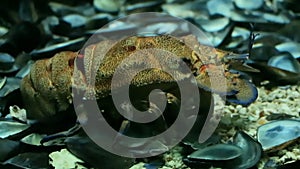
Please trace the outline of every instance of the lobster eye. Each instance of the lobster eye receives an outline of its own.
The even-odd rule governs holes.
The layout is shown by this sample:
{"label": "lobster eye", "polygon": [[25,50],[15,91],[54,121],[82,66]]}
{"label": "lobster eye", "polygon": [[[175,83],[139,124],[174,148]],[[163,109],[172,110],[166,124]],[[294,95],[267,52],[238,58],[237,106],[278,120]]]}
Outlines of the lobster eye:
{"label": "lobster eye", "polygon": [[74,57],[70,59],[69,58],[68,63],[69,67],[74,67],[74,62],[75,58]]}
{"label": "lobster eye", "polygon": [[126,51],[131,52],[135,51],[136,50],[136,46],[130,45],[126,46],[125,47]]}

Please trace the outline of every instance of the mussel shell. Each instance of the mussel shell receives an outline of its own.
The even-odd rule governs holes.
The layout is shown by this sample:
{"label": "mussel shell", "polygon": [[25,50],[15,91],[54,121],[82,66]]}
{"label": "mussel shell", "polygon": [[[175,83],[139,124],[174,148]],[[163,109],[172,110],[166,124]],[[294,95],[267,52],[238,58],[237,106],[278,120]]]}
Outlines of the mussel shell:
{"label": "mussel shell", "polygon": [[22,79],[28,74],[29,74],[31,67],[34,62],[32,61],[28,61],[25,66],[24,66],[16,73],[15,77],[18,78]]}
{"label": "mussel shell", "polygon": [[203,29],[207,32],[215,32],[224,30],[228,25],[229,25],[230,21],[228,18],[222,17],[224,18],[211,19],[207,20],[201,19],[196,20],[195,22]]}
{"label": "mussel shell", "polygon": [[268,65],[274,67],[288,71],[296,73],[300,73],[300,64],[291,54],[287,53],[288,54],[277,55],[270,58],[268,62]]}
{"label": "mussel shell", "polygon": [[201,149],[198,150],[189,155],[188,156],[189,159],[203,161],[219,161],[230,160],[234,159],[238,157],[242,154],[242,149],[239,147],[234,145],[226,144],[218,144],[210,146],[209,146],[205,148]]}
{"label": "mussel shell", "polygon": [[249,168],[257,164],[259,161],[261,157],[262,153],[262,148],[260,144],[244,132],[238,132],[235,136],[233,142],[233,144],[238,146],[242,149],[242,153],[240,157],[239,156],[235,163],[234,162],[232,168],[239,169]]}
{"label": "mussel shell", "polygon": [[0,69],[2,70],[6,70],[10,69],[13,65],[15,61],[15,59],[10,55],[6,53],[0,53]]}
{"label": "mussel shell", "polygon": [[297,161],[285,164],[277,166],[277,168],[275,169],[291,169],[298,168],[300,164],[300,160],[297,160]]}
{"label": "mussel shell", "polygon": [[300,56],[300,44],[295,42],[285,42],[280,44],[279,44],[275,46],[276,49],[281,52],[288,52],[295,58],[299,58]]}
{"label": "mussel shell", "polygon": [[232,2],[230,1],[229,1],[212,0],[207,2],[207,8],[209,12],[210,15],[212,15],[221,14],[219,15],[230,17],[232,13],[233,9],[234,11],[234,6]]}
{"label": "mussel shell", "polygon": [[7,74],[12,73],[18,70],[19,70],[19,66],[16,63],[16,62],[15,58],[10,55],[11,54],[5,53],[1,53],[0,51],[0,73],[3,74]]}
{"label": "mussel shell", "polygon": [[76,135],[66,139],[65,142],[69,151],[76,156],[85,161],[91,165],[97,168],[101,167],[102,168],[128,168],[133,165],[135,160],[131,158],[127,158],[115,155],[103,149],[92,141],[88,136],[84,135]]}
{"label": "mussel shell", "polygon": [[13,77],[10,77],[6,78],[3,86],[1,87],[0,92],[0,98],[6,97],[7,95],[16,90],[19,89],[21,79]]}
{"label": "mussel shell", "polygon": [[216,144],[212,146],[202,147],[198,150],[187,156],[187,158],[183,159],[184,163],[190,167],[195,168],[209,168],[210,166],[226,168],[243,169],[252,167],[258,163],[261,157],[262,153],[262,148],[260,144],[244,132],[238,132],[234,137],[232,144]]}
{"label": "mussel shell", "polygon": [[121,1],[117,0],[119,1],[114,0],[110,1],[102,0],[94,0],[93,3],[94,6],[97,10],[107,12],[118,12],[124,3],[125,1],[123,0]]}
{"label": "mussel shell", "polygon": [[248,1],[238,0],[234,0],[235,5],[239,8],[242,9],[248,10],[252,10],[257,9],[263,6],[264,2],[263,0],[254,0]]}
{"label": "mussel shell", "polygon": [[26,124],[21,123],[12,121],[8,121],[4,120],[6,121],[1,120],[0,123],[0,138],[6,138],[10,136],[21,132],[29,128],[30,126]]}
{"label": "mussel shell", "polygon": [[56,44],[54,44],[50,46],[45,47],[41,49],[35,49],[29,54],[31,55],[33,60],[40,59],[47,57],[53,56],[54,54],[59,52],[60,51],[66,51],[71,50],[72,52],[72,49],[77,48],[83,44],[85,39],[86,38],[82,37],[80,38],[79,38]]}
{"label": "mussel shell", "polygon": [[75,14],[69,14],[71,15],[67,15],[63,17],[63,20],[71,25],[72,28],[76,27],[80,27],[85,25],[87,21],[87,18],[81,15]]}
{"label": "mussel shell", "polygon": [[267,61],[269,60],[271,56],[280,55],[280,53],[277,49],[270,45],[263,45],[259,46],[255,46],[253,49],[252,47],[250,59],[256,61]]}
{"label": "mussel shell", "polygon": [[2,164],[5,164],[5,167],[0,165],[1,169],[2,167],[5,168],[48,168],[50,167],[48,163],[49,161],[48,153],[42,152],[44,153],[38,152],[27,152],[19,154],[18,155],[9,159]]}
{"label": "mussel shell", "polygon": [[0,160],[1,162],[17,154],[20,147],[20,143],[19,142],[6,139],[0,139]]}
{"label": "mussel shell", "polygon": [[300,136],[300,120],[293,120],[289,119],[291,120],[280,120],[271,122],[266,124],[259,127],[257,133],[257,138],[260,143],[261,144],[264,151],[275,151],[281,149],[285,147],[289,144],[296,140],[299,140]]}
{"label": "mussel shell", "polygon": [[299,82],[300,78],[300,74],[284,70],[274,67],[269,66],[265,63],[261,62],[252,62],[254,63],[249,63],[250,66],[255,68],[259,70],[264,73],[255,73],[250,76],[252,76],[255,83],[259,85],[259,82],[266,80],[269,80],[270,83],[278,85],[291,85],[296,84]]}
{"label": "mussel shell", "polygon": [[217,144],[215,145],[209,146],[202,149],[200,149],[187,156],[187,158],[184,158],[183,161],[186,165],[192,168],[208,168],[212,166],[217,167],[225,167],[232,166],[230,165],[237,163],[235,162],[242,154],[243,150],[239,147],[235,145],[229,144]]}

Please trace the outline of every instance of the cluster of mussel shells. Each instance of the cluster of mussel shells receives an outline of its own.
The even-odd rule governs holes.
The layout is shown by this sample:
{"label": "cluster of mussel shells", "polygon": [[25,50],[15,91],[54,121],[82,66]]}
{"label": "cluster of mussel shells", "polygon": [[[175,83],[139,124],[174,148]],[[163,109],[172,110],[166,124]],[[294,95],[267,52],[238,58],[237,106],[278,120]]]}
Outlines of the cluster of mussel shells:
{"label": "cluster of mussel shells", "polygon": [[[185,157],[183,160],[186,165],[192,168],[203,168],[216,167],[236,169],[242,169],[255,167],[261,159],[264,153],[272,153],[287,147],[288,145],[297,143],[300,139],[300,119],[286,119],[284,120],[278,120],[272,121],[261,126],[257,130],[257,134],[255,139],[251,137],[243,131],[238,131],[235,135],[232,140],[225,144],[223,143],[218,143],[220,138],[216,135],[214,135],[204,143],[193,143],[193,144],[186,142],[186,143],[193,152]],[[283,168],[285,167],[292,166],[293,164],[284,165],[280,166],[266,164],[265,167]],[[294,167],[297,165],[294,161]]]}
{"label": "cluster of mussel shells", "polygon": [[[244,53],[248,46],[249,29],[248,22],[255,23],[257,31],[260,35],[256,37],[255,44],[252,49],[249,64],[264,73],[253,73],[254,82],[260,82],[267,79],[277,85],[296,84],[300,79],[299,46],[300,33],[292,30],[300,26],[299,21],[293,18],[299,11],[299,5],[292,1],[285,1],[274,0],[278,9],[272,9],[272,5],[265,3],[261,0],[249,1],[247,6],[240,0],[227,1],[221,0],[199,1],[186,1],[178,0],[138,2],[134,0],[120,1],[95,0],[91,3],[87,2],[71,1],[62,2],[52,1],[43,2],[22,0],[14,2],[8,1],[1,2],[2,6],[0,33],[0,71],[1,75],[0,85],[1,117],[7,114],[9,105],[19,104],[20,100],[14,99],[19,97],[18,90],[20,81],[30,70],[31,60],[36,60],[41,58],[53,56],[57,51],[68,50],[75,51],[80,49],[87,37],[94,33],[99,27],[120,16],[136,12],[152,11],[154,9],[187,19],[201,28],[216,46],[222,45],[229,50],[239,48]],[[192,144],[192,150],[188,150],[184,163],[192,168],[207,168],[211,166],[230,168],[249,168],[256,165],[264,153],[276,151],[300,139],[299,119],[293,120],[279,120],[268,123],[258,128],[256,139],[252,138],[242,131],[238,132],[231,142],[221,144],[214,140],[201,144]],[[38,145],[40,139],[24,140],[9,137],[26,129],[29,125],[1,118],[0,124],[0,138],[0,167],[13,167],[26,168],[30,167],[40,168],[48,166],[48,153],[39,153],[59,150],[61,147],[42,148],[33,145]],[[112,165],[92,158],[95,156],[109,156],[109,154],[92,146],[89,147],[95,150],[87,154],[79,148],[92,142],[86,137],[81,137],[81,142],[77,143],[78,138],[71,137],[65,141],[72,152],[88,162],[97,165]],[[136,28],[134,24],[129,25],[121,23],[110,29],[112,33]],[[178,25],[170,21],[167,28],[160,30],[161,25],[157,24],[152,25],[160,31],[171,30]],[[117,166],[122,166],[121,159],[111,156]],[[276,14],[271,12],[265,12],[260,9],[270,8],[274,11],[281,11]],[[9,3],[17,3],[14,8]],[[225,43],[229,36],[230,44]],[[28,150],[35,150],[36,152],[28,153]]]}

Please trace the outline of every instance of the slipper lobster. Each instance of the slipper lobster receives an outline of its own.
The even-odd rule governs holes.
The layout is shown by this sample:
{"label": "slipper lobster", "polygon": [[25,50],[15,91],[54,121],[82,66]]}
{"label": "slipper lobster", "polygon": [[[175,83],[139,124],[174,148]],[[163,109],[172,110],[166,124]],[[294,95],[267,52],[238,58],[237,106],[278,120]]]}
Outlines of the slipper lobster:
{"label": "slipper lobster", "polygon": [[[51,58],[39,60],[33,65],[29,74],[22,80],[21,87],[22,96],[28,113],[27,115],[28,119],[39,120],[48,118],[58,113],[66,110],[72,103],[72,88],[82,91],[84,99],[91,99],[91,95],[96,96],[93,99],[102,99],[111,95],[112,87],[116,88],[120,88],[124,85],[127,78],[126,74],[136,67],[147,65],[158,66],[163,62],[180,69],[180,65],[171,59],[163,59],[163,61],[159,61],[153,57],[154,53],[140,53],[137,58],[123,65],[120,70],[124,72],[124,77],[119,80],[116,86],[112,86],[112,81],[115,71],[122,61],[137,51],[147,49],[157,49],[167,51],[173,54],[187,65],[192,73],[182,71],[178,75],[179,80],[192,75],[196,80],[199,89],[218,94],[224,98],[229,102],[246,106],[255,101],[257,97],[257,89],[250,81],[239,74],[238,71],[231,71],[231,66],[236,63],[235,58],[239,59],[240,55],[206,46],[201,45],[193,35],[189,35],[177,38],[166,35],[160,36],[134,36],[123,39],[117,42],[110,40],[104,40],[86,47],[83,52],[75,52],[65,51],[57,54]],[[160,87],[167,92],[176,86],[176,81],[167,73],[161,70],[154,68],[137,73],[130,82],[130,86],[146,88],[152,90],[157,87]],[[97,60],[99,55],[103,56],[100,64]],[[148,97],[143,94],[139,98]],[[165,57],[164,53],[161,58]]]}

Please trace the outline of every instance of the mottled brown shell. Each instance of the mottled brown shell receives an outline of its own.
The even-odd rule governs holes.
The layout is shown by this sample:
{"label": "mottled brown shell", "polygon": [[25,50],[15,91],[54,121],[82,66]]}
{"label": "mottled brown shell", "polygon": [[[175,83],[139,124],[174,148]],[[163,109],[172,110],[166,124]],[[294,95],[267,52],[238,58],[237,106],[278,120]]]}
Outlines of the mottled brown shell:
{"label": "mottled brown shell", "polygon": [[29,74],[22,80],[21,85],[21,91],[24,103],[26,107],[28,113],[27,114],[27,119],[42,119],[54,115],[58,112],[66,110],[72,102],[71,91],[71,84],[72,86],[71,78],[73,74],[74,60],[78,53],[72,52],[62,52],[57,54],[53,57],[49,59],[44,59],[36,61],[33,65]]}
{"label": "mottled brown shell", "polygon": [[[231,52],[216,50],[210,47],[199,44],[196,38],[190,34],[179,39],[166,35],[162,36],[142,37],[134,36],[118,41],[105,40],[93,45],[86,47],[83,55],[72,52],[62,52],[49,59],[39,60],[33,66],[29,75],[24,78],[21,85],[21,90],[26,107],[28,111],[28,118],[33,119],[41,119],[53,115],[58,112],[66,110],[72,101],[72,87],[84,92],[86,99],[93,99],[91,94],[95,94],[97,99],[103,98],[109,95],[111,91],[111,81],[116,69],[124,59],[137,52],[137,59],[128,62],[120,68],[125,73],[124,78],[119,80],[117,84],[113,87],[118,88],[123,86],[128,75],[140,65],[147,64],[158,68],[162,62],[180,69],[178,63],[172,61],[172,57],[159,53],[143,51],[138,53],[140,50],[153,48],[168,51],[184,61],[195,75],[200,88],[225,95],[227,95],[229,100],[234,103],[247,105],[254,101],[257,95],[256,89],[246,80],[239,78],[239,75],[229,72],[227,64],[223,62],[223,58]],[[131,85],[139,87],[152,85],[161,86],[165,89],[174,86],[174,79],[167,73],[159,69],[150,69],[138,73],[131,81]],[[184,72],[175,74],[179,79],[183,79],[193,75]],[[221,85],[211,86],[211,78]],[[162,55],[163,60],[159,60],[155,59],[154,55]],[[224,79],[227,87],[224,87],[223,83]],[[75,58],[75,65],[73,62]]]}

